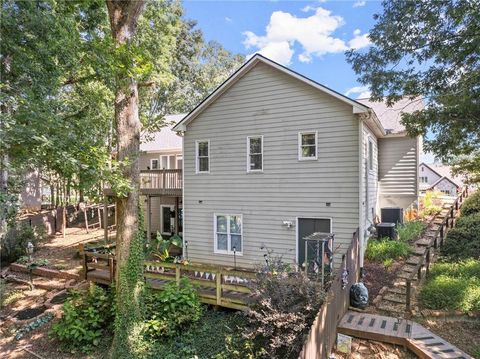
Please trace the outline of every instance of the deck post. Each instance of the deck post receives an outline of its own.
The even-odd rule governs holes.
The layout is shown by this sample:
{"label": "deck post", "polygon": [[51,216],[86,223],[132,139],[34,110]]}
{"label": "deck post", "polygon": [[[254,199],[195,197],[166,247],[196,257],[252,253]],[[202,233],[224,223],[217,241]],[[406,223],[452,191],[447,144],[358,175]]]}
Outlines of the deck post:
{"label": "deck post", "polygon": [[104,200],[103,218],[104,230],[104,234],[105,242],[109,241],[108,240],[108,205],[107,198],[105,195]]}
{"label": "deck post", "polygon": [[102,228],[101,210],[101,206],[99,204],[97,207],[97,212],[99,224],[99,228]]}
{"label": "deck post", "polygon": [[83,260],[84,274],[85,281],[86,280],[88,280],[88,272],[87,257],[85,251],[83,253],[84,262]]}
{"label": "deck post", "polygon": [[222,281],[222,275],[221,271],[217,271],[216,276],[216,301],[217,305],[220,305],[221,303],[222,287],[221,289]]}
{"label": "deck post", "polygon": [[175,234],[178,235],[179,231],[179,198],[177,195],[175,198]]}
{"label": "deck post", "polygon": [[410,309],[411,303],[410,305],[411,299],[411,283],[410,279],[407,279],[406,282],[406,310],[409,311],[410,311]]}
{"label": "deck post", "polygon": [[181,274],[180,270],[180,266],[178,263],[175,268],[175,275],[177,287],[180,283]]}
{"label": "deck post", "polygon": [[147,207],[146,211],[147,213],[146,218],[147,242],[148,243],[150,243],[151,239],[151,196],[149,195],[147,195]]}

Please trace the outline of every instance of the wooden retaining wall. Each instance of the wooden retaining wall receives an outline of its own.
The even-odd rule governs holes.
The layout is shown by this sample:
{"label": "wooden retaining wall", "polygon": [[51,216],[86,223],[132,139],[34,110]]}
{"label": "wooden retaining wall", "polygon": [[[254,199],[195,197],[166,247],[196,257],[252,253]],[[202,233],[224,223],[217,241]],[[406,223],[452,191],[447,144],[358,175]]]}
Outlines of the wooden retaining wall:
{"label": "wooden retaining wall", "polygon": [[[342,265],[335,273],[333,281],[327,293],[325,301],[316,317],[306,341],[300,354],[298,359],[322,359],[327,358],[335,343],[336,339],[337,326],[340,321],[349,308],[349,294],[351,286],[358,281],[360,271],[358,231],[353,234],[352,242],[342,260]],[[348,273],[348,283],[345,288],[342,288],[342,274],[346,266]]]}

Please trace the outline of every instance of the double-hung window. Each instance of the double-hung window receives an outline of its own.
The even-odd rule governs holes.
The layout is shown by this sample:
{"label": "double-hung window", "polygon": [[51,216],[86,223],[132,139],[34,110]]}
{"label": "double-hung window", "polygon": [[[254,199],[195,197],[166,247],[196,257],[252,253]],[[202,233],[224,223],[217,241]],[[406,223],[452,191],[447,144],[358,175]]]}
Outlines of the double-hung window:
{"label": "double-hung window", "polygon": [[263,136],[248,136],[247,139],[247,172],[259,172],[263,171]]}
{"label": "double-hung window", "polygon": [[317,160],[317,131],[312,131],[310,132],[300,132],[298,135],[298,154],[299,160]]}
{"label": "double-hung window", "polygon": [[159,169],[159,160],[157,159],[151,159],[150,162],[150,169],[155,170],[155,169]]}
{"label": "double-hung window", "polygon": [[214,249],[214,253],[231,254],[235,253],[241,255],[243,251],[242,217],[242,215],[232,215],[214,214],[214,234],[215,232]]}
{"label": "double-hung window", "polygon": [[204,140],[200,141],[196,141],[196,173],[209,173],[210,167],[210,161],[209,163],[210,155],[210,144],[209,140]]}

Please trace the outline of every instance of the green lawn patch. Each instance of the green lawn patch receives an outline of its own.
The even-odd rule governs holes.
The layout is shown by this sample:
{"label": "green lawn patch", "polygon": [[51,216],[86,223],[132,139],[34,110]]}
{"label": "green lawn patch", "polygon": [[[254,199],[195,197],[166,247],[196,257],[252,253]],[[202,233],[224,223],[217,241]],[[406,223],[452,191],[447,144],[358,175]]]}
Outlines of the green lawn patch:
{"label": "green lawn patch", "polygon": [[371,261],[387,263],[397,259],[406,258],[410,252],[410,248],[408,244],[404,242],[396,240],[384,239],[377,240],[371,239],[368,242],[366,253],[366,258]]}
{"label": "green lawn patch", "polygon": [[444,310],[459,310],[465,312],[480,311],[480,260],[469,259],[458,262],[440,262],[435,264],[432,268],[425,284],[421,290],[419,298],[424,307],[431,309]]}

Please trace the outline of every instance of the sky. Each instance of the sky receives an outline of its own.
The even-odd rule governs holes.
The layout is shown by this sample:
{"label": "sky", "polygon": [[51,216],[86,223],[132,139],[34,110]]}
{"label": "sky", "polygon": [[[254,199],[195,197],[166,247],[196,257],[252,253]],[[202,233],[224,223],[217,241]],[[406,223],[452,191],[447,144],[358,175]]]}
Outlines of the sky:
{"label": "sky", "polygon": [[374,26],[373,14],[382,12],[380,1],[353,0],[349,1],[318,0],[314,1],[224,1],[202,1],[184,0],[185,17],[196,20],[207,41],[212,40],[217,41],[230,51],[243,54],[248,57],[258,52],[320,83],[352,98],[369,97],[368,88],[361,86],[356,80],[356,76],[345,58],[345,51],[350,48],[365,49],[369,46],[368,31]]}

